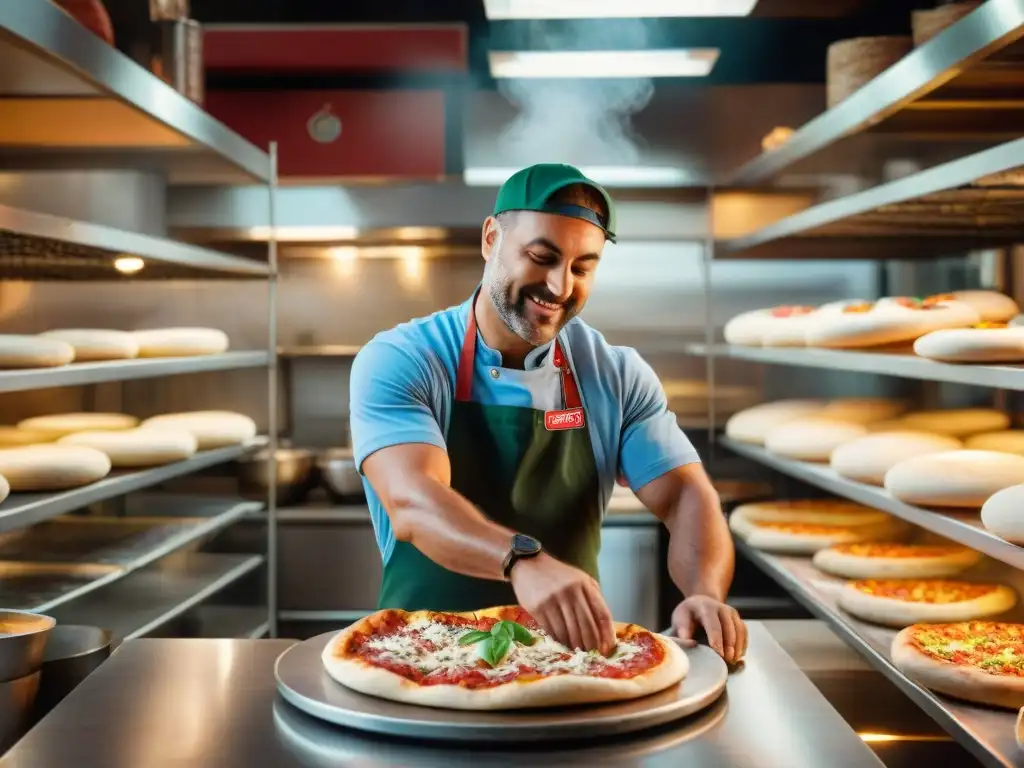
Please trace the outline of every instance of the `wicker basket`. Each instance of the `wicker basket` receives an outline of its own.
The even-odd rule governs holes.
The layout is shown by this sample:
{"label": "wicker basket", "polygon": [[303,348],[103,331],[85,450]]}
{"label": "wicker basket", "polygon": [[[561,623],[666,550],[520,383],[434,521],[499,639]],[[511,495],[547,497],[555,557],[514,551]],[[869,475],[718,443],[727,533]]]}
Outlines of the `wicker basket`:
{"label": "wicker basket", "polygon": [[912,12],[912,30],[913,42],[915,46],[920,46],[977,8],[982,4],[981,0],[966,0],[961,2],[954,2],[932,9]]}
{"label": "wicker basket", "polygon": [[904,57],[914,47],[910,36],[880,36],[855,38],[836,42],[829,46],[827,53],[827,103],[829,108],[833,107]]}

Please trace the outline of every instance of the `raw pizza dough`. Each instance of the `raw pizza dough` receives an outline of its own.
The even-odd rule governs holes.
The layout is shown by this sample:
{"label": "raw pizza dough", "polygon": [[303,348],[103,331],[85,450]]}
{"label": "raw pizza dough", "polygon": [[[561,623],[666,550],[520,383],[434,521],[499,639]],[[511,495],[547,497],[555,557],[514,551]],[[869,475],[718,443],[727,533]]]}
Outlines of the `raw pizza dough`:
{"label": "raw pizza dough", "polygon": [[0,334],[0,369],[23,369],[64,366],[72,362],[75,357],[74,348],[66,342],[32,335],[18,335]]}
{"label": "raw pizza dough", "polygon": [[884,481],[884,486],[891,495],[909,504],[941,507],[980,508],[989,497],[998,491],[1024,482],[1024,457],[991,451],[958,450],[919,456],[902,461],[887,472]]}
{"label": "raw pizza dough", "polygon": [[861,505],[851,501],[836,499],[796,499],[794,500],[771,500],[745,503],[734,508],[732,514],[741,516],[750,521],[785,522],[848,526],[889,523],[894,519],[887,513]]}
{"label": "raw pizza dough", "polygon": [[740,442],[761,445],[770,431],[781,424],[816,413],[826,406],[826,401],[793,399],[759,404],[738,412],[729,418],[726,422],[724,430],[727,436]]}
{"label": "raw pizza dough", "polygon": [[783,318],[774,318],[765,328],[761,338],[761,345],[765,347],[783,347],[806,346],[808,330],[815,324],[822,322],[824,318],[842,311],[847,306],[860,303],[860,300],[844,300],[823,305],[809,312],[804,308]]}
{"label": "raw pizza dough", "polygon": [[229,339],[223,331],[211,328],[191,327],[180,327],[135,331],[133,335],[139,347],[139,357],[146,358],[199,356],[223,353],[229,348]]}
{"label": "raw pizza dough", "polygon": [[138,423],[138,418],[125,414],[111,413],[75,412],[73,413],[57,414],[27,418],[18,423],[17,428],[33,431],[40,434],[49,435],[52,442],[66,435],[82,431],[111,430],[120,430],[134,428]]}
{"label": "raw pizza dough", "polygon": [[1010,419],[1006,414],[993,409],[983,408],[964,408],[943,410],[917,411],[906,414],[897,420],[899,428],[942,434],[962,439],[976,434],[1004,430],[1010,426]]}
{"label": "raw pizza dough", "polygon": [[980,516],[985,528],[1006,541],[1017,544],[1024,544],[1024,483],[1005,488],[995,493],[986,500],[982,506]]}
{"label": "raw pizza dough", "polygon": [[873,433],[854,439],[839,446],[831,453],[830,466],[839,475],[858,482],[882,486],[887,472],[895,465],[909,458],[960,449],[964,445],[956,438],[919,431],[905,430]]}
{"label": "raw pizza dough", "polygon": [[203,411],[162,414],[144,420],[139,427],[143,429],[158,428],[168,428],[184,430],[195,436],[199,450],[209,450],[244,443],[256,436],[256,424],[251,418],[243,414],[227,411]]}
{"label": "raw pizza dough", "polygon": [[914,352],[919,356],[943,362],[979,362],[992,363],[1001,362],[1008,363],[1024,361],[1024,328],[996,327],[975,326],[977,327],[938,330],[921,336],[914,343]]}
{"label": "raw pizza dough", "polygon": [[93,483],[105,477],[111,471],[111,462],[105,454],[95,449],[81,446],[39,445],[0,450],[0,474],[6,478],[12,492],[35,492],[65,490]]}
{"label": "raw pizza dough", "polygon": [[728,520],[729,526],[733,533],[755,549],[782,554],[803,555],[812,555],[819,550],[843,543],[851,542],[894,539],[903,533],[906,528],[897,521],[878,524],[832,525],[754,520],[733,511]]}
{"label": "raw pizza dough", "polygon": [[959,622],[989,618],[1005,613],[1015,606],[1018,598],[1015,590],[1003,584],[981,583],[935,579],[866,579],[849,582],[839,591],[837,603],[840,608],[858,618],[872,623],[899,628],[919,623]]}
{"label": "raw pizza dough", "polygon": [[52,432],[34,430],[8,426],[0,426],[0,448],[16,447],[44,443],[48,443],[53,441]]}
{"label": "raw pizza dough", "polygon": [[891,645],[890,654],[892,662],[901,673],[928,689],[959,699],[986,705],[1015,709],[1024,706],[1024,678],[1021,661],[1024,657],[1024,625],[1002,622],[971,621],[946,624],[923,624],[908,626],[897,633]]}
{"label": "raw pizza dough", "polygon": [[1011,297],[999,292],[987,290],[959,290],[949,294],[954,300],[968,304],[978,312],[983,322],[1007,323],[1021,311],[1018,305]]}
{"label": "raw pizza dough", "polygon": [[67,435],[59,440],[57,444],[89,446],[106,454],[115,468],[133,468],[155,466],[187,459],[198,450],[198,442],[193,434],[183,429],[162,428],[136,429],[109,431],[85,431]]}
{"label": "raw pizza dough", "polygon": [[811,462],[826,462],[838,446],[868,434],[864,425],[820,417],[816,414],[813,416],[789,421],[773,429],[766,435],[764,445],[768,451],[784,457]]}
{"label": "raw pizza dough", "polygon": [[828,418],[868,425],[896,418],[907,411],[907,405],[904,401],[895,399],[878,397],[851,397],[832,400],[819,412],[814,415]]}
{"label": "raw pizza dough", "polygon": [[1024,455],[1024,430],[1003,430],[1001,431],[978,434],[968,437],[963,446],[968,449],[994,451]]}
{"label": "raw pizza dough", "polygon": [[968,305],[953,301],[940,301],[928,306],[913,300],[892,300],[848,306],[842,311],[823,319],[808,330],[807,345],[813,347],[836,348],[863,348],[909,342],[931,331],[943,328],[965,327],[980,322],[980,315]]}
{"label": "raw pizza dough", "polygon": [[[420,706],[481,711],[576,705],[633,699],[664,690],[686,678],[690,661],[680,646],[671,640],[632,624],[615,623],[619,644],[608,661],[587,651],[567,649],[543,632],[526,612],[512,605],[459,614],[381,610],[340,631],[327,643],[321,658],[328,675],[342,685],[368,695]],[[512,642],[508,652],[495,668],[484,662],[477,664],[478,650],[474,644],[460,645],[458,639],[472,631],[489,631],[498,619],[516,621],[530,633],[532,644]],[[643,658],[647,647],[654,648],[651,668],[629,677],[598,676],[587,671],[608,664],[621,667],[626,660]],[[456,682],[435,681],[425,686],[409,675],[439,674],[457,675]],[[540,678],[520,679],[522,666],[540,672]],[[409,670],[408,674],[390,669],[387,665]],[[488,681],[494,678],[505,680],[496,684]]]}
{"label": "raw pizza dough", "polygon": [[66,342],[74,348],[74,362],[90,362],[129,359],[138,357],[138,344],[131,333],[123,331],[102,329],[57,329],[41,333],[41,337]]}
{"label": "raw pizza dough", "polygon": [[838,545],[818,551],[813,558],[813,564],[823,572],[850,579],[922,579],[954,576],[981,561],[982,555],[974,550],[960,545],[950,544],[920,544],[889,542],[857,542]]}

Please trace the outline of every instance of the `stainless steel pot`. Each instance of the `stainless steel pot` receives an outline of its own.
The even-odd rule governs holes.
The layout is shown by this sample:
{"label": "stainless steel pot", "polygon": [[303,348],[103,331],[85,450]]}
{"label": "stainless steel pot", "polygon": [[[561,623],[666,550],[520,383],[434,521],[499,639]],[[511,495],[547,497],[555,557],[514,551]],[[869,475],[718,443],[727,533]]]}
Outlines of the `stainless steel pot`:
{"label": "stainless steel pot", "polygon": [[46,646],[50,634],[57,621],[52,617],[32,612],[12,610],[0,610],[0,683],[23,678],[36,673],[42,665]]}
{"label": "stainless steel pot", "polygon": [[72,625],[57,625],[52,631],[45,651],[38,691],[35,701],[34,721],[38,721],[50,711],[70,692],[110,656],[113,636],[111,631],[94,626]]}
{"label": "stainless steel pot", "polygon": [[357,471],[352,448],[333,448],[321,452],[317,458],[317,466],[323,486],[334,501],[344,503],[348,503],[365,500],[365,494],[361,477]]}
{"label": "stainless steel pot", "polygon": [[294,505],[303,501],[316,484],[316,457],[312,451],[292,448],[278,448],[275,454],[276,465],[272,474],[270,449],[264,449],[239,460],[238,480],[241,492],[245,495],[263,497],[270,485],[272,476],[276,477],[277,501],[278,506]]}

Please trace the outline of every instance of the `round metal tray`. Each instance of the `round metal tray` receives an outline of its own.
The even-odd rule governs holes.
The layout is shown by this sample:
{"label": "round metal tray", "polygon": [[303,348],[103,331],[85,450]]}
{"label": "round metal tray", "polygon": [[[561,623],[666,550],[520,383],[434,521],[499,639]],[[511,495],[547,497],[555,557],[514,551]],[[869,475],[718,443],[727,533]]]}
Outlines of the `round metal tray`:
{"label": "round metal tray", "polygon": [[586,706],[493,712],[477,712],[414,706],[365,695],[347,688],[333,680],[323,668],[321,654],[326,645],[338,632],[333,631],[319,635],[289,648],[275,662],[275,676],[279,692],[286,701],[316,718],[357,730],[396,736],[453,741],[501,740],[506,741],[567,739],[628,733],[654,727],[690,715],[707,707],[720,697],[725,688],[728,672],[725,662],[709,647],[684,648],[690,662],[689,672],[683,681],[661,692],[630,701]]}

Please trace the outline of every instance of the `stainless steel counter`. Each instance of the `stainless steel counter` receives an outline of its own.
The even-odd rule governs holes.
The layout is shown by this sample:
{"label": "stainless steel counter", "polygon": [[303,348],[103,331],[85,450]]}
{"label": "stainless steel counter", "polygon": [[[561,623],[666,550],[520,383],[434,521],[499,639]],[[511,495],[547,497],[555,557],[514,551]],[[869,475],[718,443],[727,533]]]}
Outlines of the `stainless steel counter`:
{"label": "stainless steel counter", "polygon": [[135,640],[122,645],[108,660],[0,760],[0,768],[117,768],[199,766],[206,768],[274,768],[334,766],[484,766],[515,763],[534,765],[597,765],[792,768],[883,766],[877,758],[789,658],[760,623],[750,623],[751,645],[745,665],[731,674],[724,697],[701,715],[625,740],[541,747],[525,744],[499,750],[374,738],[324,724],[291,708],[276,694],[273,663],[291,640]]}

